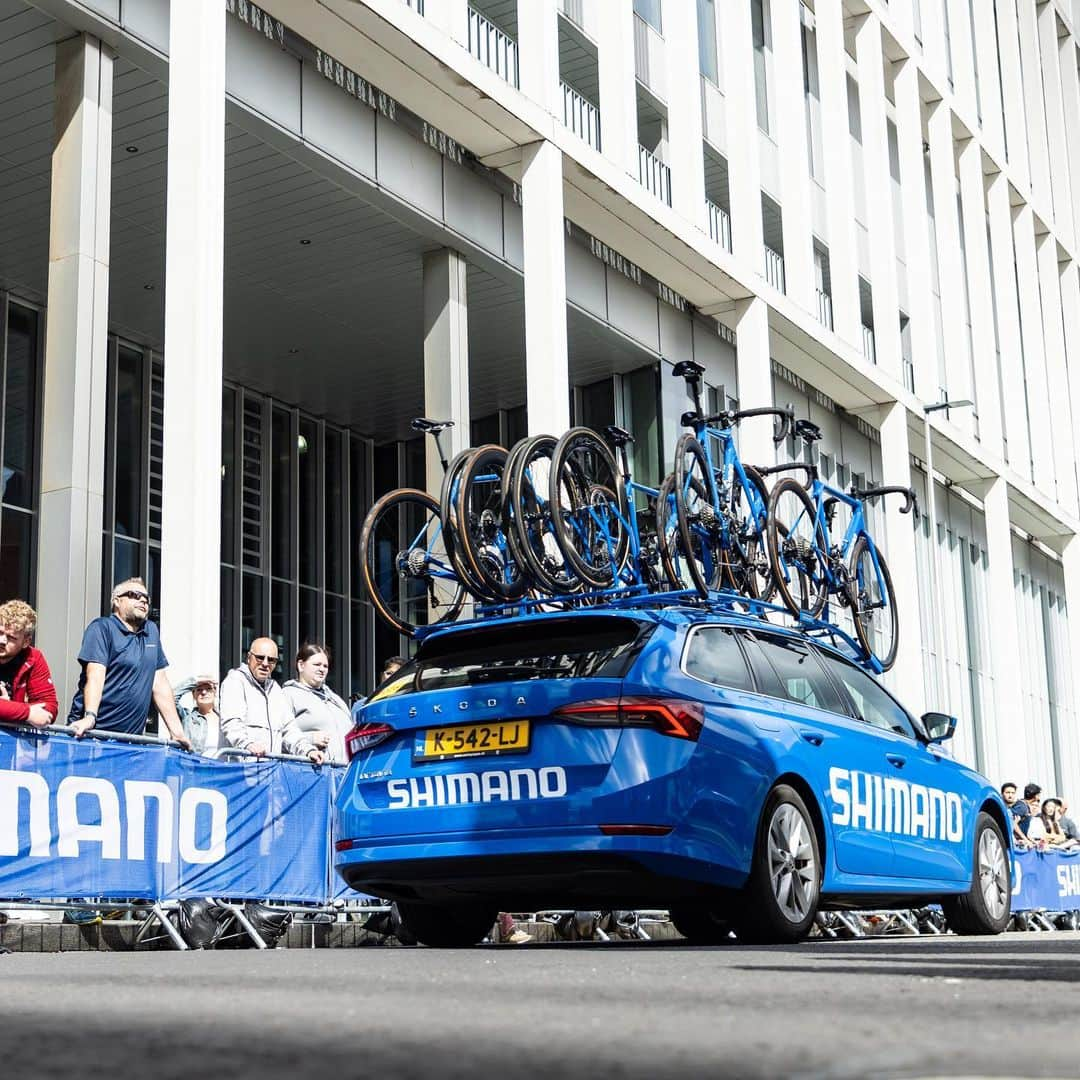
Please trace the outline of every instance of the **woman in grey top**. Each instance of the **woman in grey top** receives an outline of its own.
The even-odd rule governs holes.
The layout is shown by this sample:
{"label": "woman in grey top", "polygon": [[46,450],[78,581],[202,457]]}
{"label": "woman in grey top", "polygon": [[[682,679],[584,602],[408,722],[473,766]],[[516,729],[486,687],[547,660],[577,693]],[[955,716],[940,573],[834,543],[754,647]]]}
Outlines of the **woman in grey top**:
{"label": "woman in grey top", "polygon": [[328,762],[338,764],[346,764],[345,737],[353,726],[349,709],[345,702],[325,684],[330,666],[329,650],[324,645],[306,644],[297,652],[296,661],[297,678],[287,681],[282,687],[295,715],[294,733],[296,753],[304,754],[310,749],[324,750]]}

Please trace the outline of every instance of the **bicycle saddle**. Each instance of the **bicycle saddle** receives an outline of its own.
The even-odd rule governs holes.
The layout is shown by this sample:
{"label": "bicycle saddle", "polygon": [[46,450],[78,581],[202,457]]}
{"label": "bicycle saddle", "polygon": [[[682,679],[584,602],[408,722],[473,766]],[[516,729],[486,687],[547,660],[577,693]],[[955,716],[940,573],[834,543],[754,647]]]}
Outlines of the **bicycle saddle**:
{"label": "bicycle saddle", "polygon": [[610,425],[605,428],[605,433],[612,444],[619,447],[635,442],[633,435],[621,427],[614,425]]}
{"label": "bicycle saddle", "polygon": [[420,418],[414,418],[411,423],[411,429],[418,431],[436,434],[447,428],[454,426],[455,422],[452,420],[434,420],[422,417]]}
{"label": "bicycle saddle", "polygon": [[704,366],[692,360],[684,360],[675,364],[673,368],[673,375],[678,377],[687,378],[699,378],[706,370]]}
{"label": "bicycle saddle", "polygon": [[806,419],[797,419],[795,422],[794,433],[796,438],[802,439],[805,443],[812,443],[822,438],[822,432],[820,426]]}

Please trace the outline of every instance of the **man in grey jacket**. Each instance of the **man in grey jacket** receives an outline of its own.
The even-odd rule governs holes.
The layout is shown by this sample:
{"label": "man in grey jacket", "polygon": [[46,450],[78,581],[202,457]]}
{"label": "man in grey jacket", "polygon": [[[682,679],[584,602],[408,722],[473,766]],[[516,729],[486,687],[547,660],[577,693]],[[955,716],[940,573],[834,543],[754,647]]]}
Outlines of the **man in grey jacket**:
{"label": "man in grey jacket", "polygon": [[222,731],[228,744],[260,757],[267,754],[294,753],[299,749],[315,764],[321,764],[325,757],[317,747],[305,750],[297,745],[300,734],[296,728],[293,710],[282,688],[273,680],[272,675],[278,661],[278,647],[272,639],[263,637],[252,642],[244,664],[229,672],[220,687],[220,710]]}

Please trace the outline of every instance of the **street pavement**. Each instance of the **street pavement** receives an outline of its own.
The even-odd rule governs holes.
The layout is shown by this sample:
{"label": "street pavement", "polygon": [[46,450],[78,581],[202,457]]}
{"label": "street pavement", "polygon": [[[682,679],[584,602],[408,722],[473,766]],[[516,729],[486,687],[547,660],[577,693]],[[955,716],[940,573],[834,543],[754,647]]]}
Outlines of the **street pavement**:
{"label": "street pavement", "polygon": [[487,946],[464,950],[386,948],[255,951],[20,954],[0,956],[3,1013],[0,1077],[124,1080],[253,1077],[263,1080],[532,1077],[544,1078],[789,1077],[1080,1077],[1080,933],[1010,934],[996,939],[902,938],[815,942],[793,947],[693,947],[680,942]]}

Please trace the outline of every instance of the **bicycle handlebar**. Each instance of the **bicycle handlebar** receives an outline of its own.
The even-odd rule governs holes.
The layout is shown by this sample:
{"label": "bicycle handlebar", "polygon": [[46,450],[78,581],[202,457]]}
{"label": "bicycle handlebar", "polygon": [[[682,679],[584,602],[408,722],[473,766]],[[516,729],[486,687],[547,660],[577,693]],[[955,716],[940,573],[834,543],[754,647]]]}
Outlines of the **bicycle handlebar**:
{"label": "bicycle handlebar", "polygon": [[681,421],[682,426],[691,427],[701,424],[719,424],[723,429],[727,429],[747,418],[762,416],[773,416],[779,419],[780,423],[773,435],[773,442],[778,445],[787,439],[794,423],[794,414],[792,408],[763,407],[738,410],[723,410],[718,413],[704,416],[698,411],[688,411],[682,414]]}
{"label": "bicycle handlebar", "polygon": [[861,500],[873,499],[889,494],[902,494],[906,500],[900,510],[902,514],[914,512],[916,520],[919,516],[918,501],[914,489],[897,485],[866,489],[858,489],[853,485],[849,492],[852,496]]}

